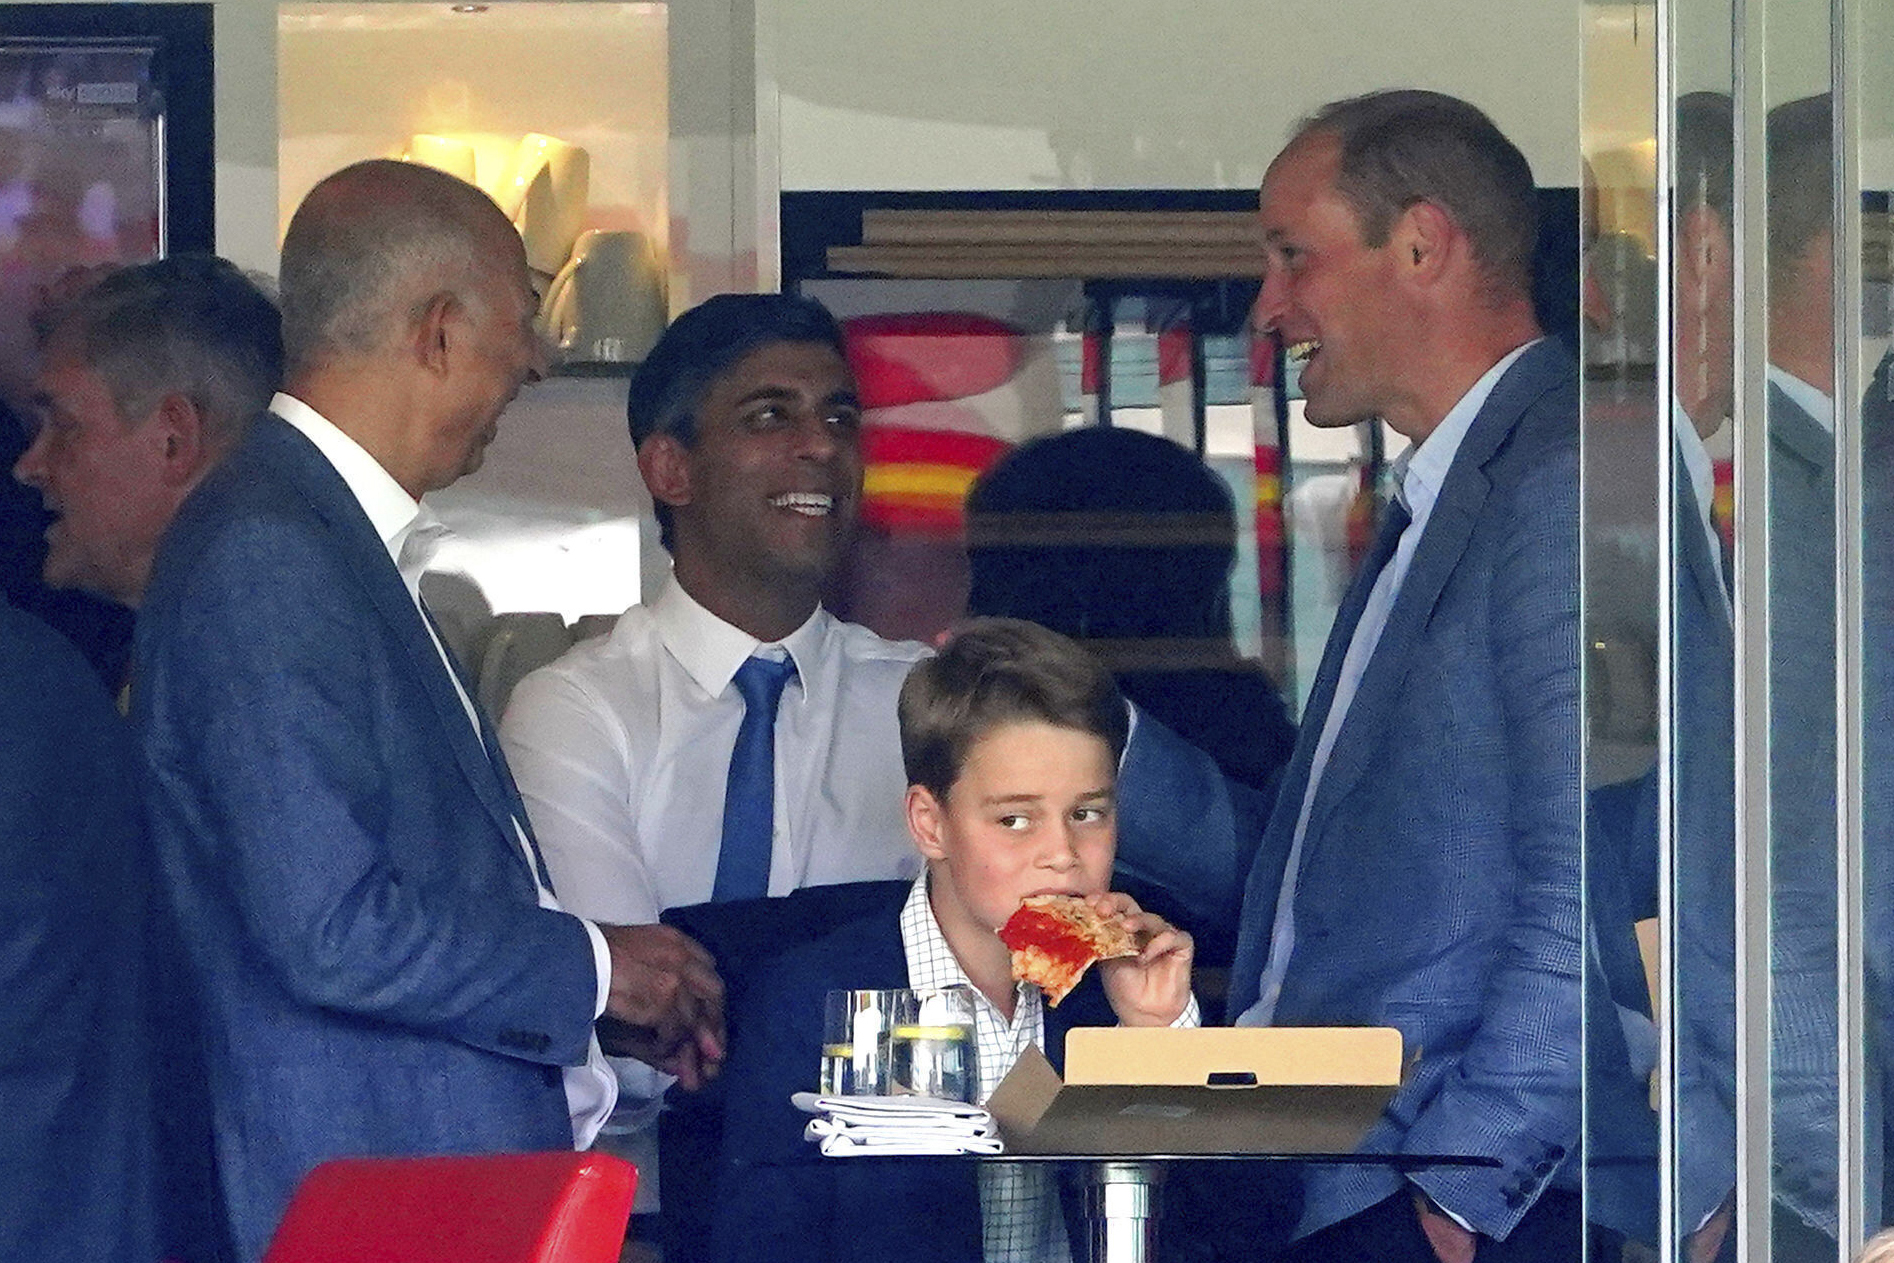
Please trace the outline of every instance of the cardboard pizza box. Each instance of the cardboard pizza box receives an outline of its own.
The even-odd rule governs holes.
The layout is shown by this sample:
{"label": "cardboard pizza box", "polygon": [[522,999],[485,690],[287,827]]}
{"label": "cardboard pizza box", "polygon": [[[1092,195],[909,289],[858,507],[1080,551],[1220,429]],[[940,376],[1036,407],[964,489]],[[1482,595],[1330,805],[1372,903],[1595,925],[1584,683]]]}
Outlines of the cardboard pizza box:
{"label": "cardboard pizza box", "polygon": [[1036,1046],[1029,1048],[987,1102],[1010,1152],[1022,1154],[1340,1154],[1354,1152],[1401,1082],[1403,1053],[1400,1032],[1392,1028],[1077,1028],[1068,1033],[1063,1080]]}

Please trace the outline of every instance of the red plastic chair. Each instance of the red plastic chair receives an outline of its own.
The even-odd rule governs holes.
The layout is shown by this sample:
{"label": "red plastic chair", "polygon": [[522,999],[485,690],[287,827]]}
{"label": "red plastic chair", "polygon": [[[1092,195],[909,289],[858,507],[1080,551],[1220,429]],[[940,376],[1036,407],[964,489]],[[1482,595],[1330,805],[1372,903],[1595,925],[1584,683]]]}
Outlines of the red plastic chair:
{"label": "red plastic chair", "polygon": [[486,1156],[336,1159],[316,1167],[298,1188],[263,1263],[614,1263],[619,1258],[636,1183],[636,1168],[621,1159],[603,1153],[535,1153]]}

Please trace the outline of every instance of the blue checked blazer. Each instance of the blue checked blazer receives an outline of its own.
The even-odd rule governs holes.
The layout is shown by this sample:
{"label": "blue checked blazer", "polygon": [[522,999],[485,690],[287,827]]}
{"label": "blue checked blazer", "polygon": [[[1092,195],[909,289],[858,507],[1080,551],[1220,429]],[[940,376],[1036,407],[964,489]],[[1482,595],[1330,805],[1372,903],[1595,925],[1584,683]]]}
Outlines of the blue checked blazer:
{"label": "blue checked blazer", "polygon": [[[1571,1184],[1581,1124],[1581,911],[1577,383],[1568,355],[1549,339],[1530,347],[1499,381],[1458,450],[1320,782],[1306,834],[1295,907],[1297,938],[1274,1019],[1281,1025],[1389,1024],[1402,1030],[1411,1067],[1405,1083],[1364,1143],[1370,1151],[1485,1155],[1500,1159],[1498,1168],[1434,1168],[1412,1180],[1487,1236],[1504,1237],[1555,1177]],[[1370,584],[1358,576],[1333,627],[1281,793],[1247,887],[1229,1011],[1237,1015],[1256,1000],[1288,848],[1335,683]],[[1384,1167],[1307,1168],[1301,1236],[1353,1215],[1399,1190],[1402,1177]]]}
{"label": "blue checked blazer", "polygon": [[[1801,1220],[1835,1238],[1839,1230],[1837,1211],[1839,1138],[1836,883],[1837,798],[1836,794],[1835,475],[1832,434],[1772,383],[1768,393],[1770,528],[1770,657],[1772,952],[1771,1090],[1775,1197]],[[1886,548],[1888,540],[1869,540],[1869,547]]]}
{"label": "blue checked blazer", "polygon": [[307,438],[268,414],[184,505],[161,549],[137,630],[135,708],[145,764],[147,812],[163,875],[201,991],[219,1176],[239,1257],[260,1257],[295,1185],[314,1164],[333,1156],[570,1149],[573,1140],[559,1067],[585,1060],[596,999],[596,963],[579,920],[542,909],[511,819],[525,815],[489,727],[483,751],[434,644],[381,540],[342,479]]}

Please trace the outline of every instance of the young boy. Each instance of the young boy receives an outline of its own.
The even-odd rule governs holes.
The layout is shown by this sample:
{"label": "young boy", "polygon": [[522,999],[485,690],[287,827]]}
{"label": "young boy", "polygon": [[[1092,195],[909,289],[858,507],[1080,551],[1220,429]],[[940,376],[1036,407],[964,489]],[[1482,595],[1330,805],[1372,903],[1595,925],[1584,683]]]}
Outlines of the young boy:
{"label": "young boy", "polygon": [[[1030,1042],[1061,1064],[1065,1031],[1075,1025],[1195,1025],[1199,1016],[1188,986],[1193,947],[1189,936],[1107,888],[1115,851],[1114,780],[1127,737],[1128,711],[1108,673],[1071,641],[1030,623],[988,618],[972,622],[934,658],[916,664],[900,691],[899,712],[910,833],[928,867],[911,887],[890,889],[885,906],[779,958],[758,975],[732,1019],[725,1130],[714,1252],[718,1260],[951,1260],[955,1263],[1067,1259],[1075,1255],[1053,1172],[1043,1164],[976,1163],[964,1158],[824,1159],[801,1137],[806,1118],[789,1103],[792,1092],[814,1089],[820,1057],[823,999],[829,989],[971,985],[975,990],[979,1099],[988,1097]],[[1079,894],[1149,939],[1138,957],[1099,962],[1056,1011],[1046,1007],[1036,985],[1012,980],[1010,954],[996,933],[1025,897],[1043,893]]]}

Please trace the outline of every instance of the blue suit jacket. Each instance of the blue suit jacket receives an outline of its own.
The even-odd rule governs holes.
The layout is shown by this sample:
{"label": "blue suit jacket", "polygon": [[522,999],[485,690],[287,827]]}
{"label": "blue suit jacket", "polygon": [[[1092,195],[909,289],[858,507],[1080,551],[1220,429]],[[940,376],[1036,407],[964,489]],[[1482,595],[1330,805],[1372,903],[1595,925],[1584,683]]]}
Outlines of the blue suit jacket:
{"label": "blue suit jacket", "polygon": [[525,816],[487,724],[483,751],[417,609],[357,500],[315,447],[280,419],[266,415],[184,506],[161,548],[137,631],[135,713],[143,748],[150,829],[201,992],[220,1179],[240,1257],[260,1256],[297,1181],[318,1162],[340,1154],[415,1154],[570,1148],[572,1136],[559,1068],[585,1059],[597,994],[594,956],[579,920],[538,908],[530,870],[511,823]]}
{"label": "blue suit jacket", "polygon": [[[1733,630],[1725,581],[1702,525],[1703,513],[1676,448],[1672,448],[1677,555],[1665,573],[1674,597],[1673,754],[1676,1008],[1671,1016],[1677,1052],[1677,1223],[1687,1231],[1703,1221],[1734,1186],[1734,863]],[[1610,1020],[1595,1002],[1601,989],[1620,1006],[1638,1008],[1649,998],[1630,922],[1658,914],[1659,778],[1655,767],[1635,781],[1604,787],[1590,794],[1587,843],[1588,908],[1599,943],[1603,969],[1587,976],[1588,1021]],[[1592,1216],[1652,1245],[1656,1241],[1657,1139],[1646,1091],[1602,1093],[1588,1063],[1589,1210],[1607,1189],[1629,1216]],[[1586,1030],[1595,1053],[1598,1026]]]}
{"label": "blue suit jacket", "polygon": [[[823,999],[830,988],[905,988],[909,979],[898,918],[908,890],[890,890],[884,906],[777,958],[746,986],[740,1007],[732,1012],[724,1138],[713,1256],[719,1263],[860,1260],[864,1263],[981,1263],[981,1220],[975,1164],[970,1161],[823,1159],[802,1136],[807,1117],[790,1104],[791,1093],[813,1089],[821,1054]],[[1058,1008],[1046,1010],[1046,1051],[1056,1066],[1061,1065],[1065,1032],[1074,1026],[1116,1024],[1095,969]],[[1073,1257],[1084,1257],[1082,1240]]]}
{"label": "blue suit jacket", "polygon": [[[1835,471],[1832,434],[1772,384],[1768,395],[1770,526],[1770,775],[1772,1018],[1770,1074],[1775,1198],[1805,1223],[1833,1238],[1838,1235],[1838,1047],[1836,906]],[[1888,541],[1869,539],[1868,548],[1887,548]]]}
{"label": "blue suit jacket", "polygon": [[121,721],[92,671],[77,650],[41,623],[0,600],[0,856],[7,878],[0,886],[0,1181],[0,1259],[148,1263],[157,1258],[150,1061],[144,1023],[146,961],[142,946],[149,888],[129,744]]}
{"label": "blue suit jacket", "polygon": [[[1313,804],[1295,899],[1297,939],[1274,1020],[1283,1025],[1367,1024],[1399,1027],[1412,1062],[1406,1082],[1364,1144],[1369,1150],[1496,1156],[1499,1168],[1421,1171],[1410,1178],[1485,1234],[1502,1238],[1573,1155],[1580,1135],[1581,913],[1577,396],[1574,370],[1561,347],[1547,340],[1529,349],[1500,380],[1463,440],[1336,742]],[[1368,593],[1359,576],[1331,633],[1279,800],[1249,883],[1229,1007],[1237,1015],[1256,1000],[1291,835],[1346,648]],[[1382,1168],[1308,1169],[1301,1235],[1348,1217],[1398,1190],[1401,1176]]]}

